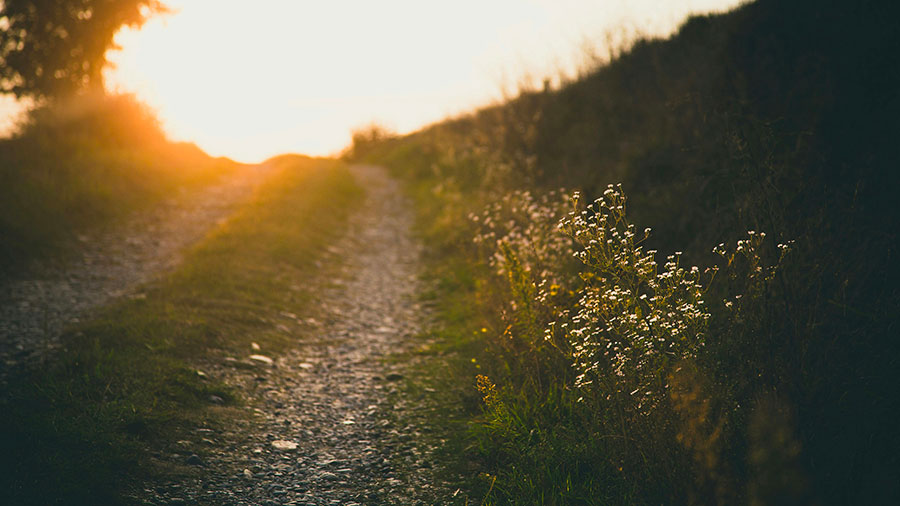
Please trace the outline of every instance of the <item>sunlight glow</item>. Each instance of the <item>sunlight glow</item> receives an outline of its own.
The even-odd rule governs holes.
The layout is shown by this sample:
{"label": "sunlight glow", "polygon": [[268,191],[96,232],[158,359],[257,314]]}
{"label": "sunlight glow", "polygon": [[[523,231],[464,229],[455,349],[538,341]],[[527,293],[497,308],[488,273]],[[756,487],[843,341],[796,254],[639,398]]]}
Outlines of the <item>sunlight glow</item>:
{"label": "sunlight glow", "polygon": [[333,154],[348,145],[351,129],[374,121],[401,133],[500,98],[527,75],[539,77],[573,73],[583,64],[585,44],[596,47],[625,33],[668,34],[691,12],[722,11],[741,2],[734,0],[643,0],[592,2],[577,0],[512,0],[429,2],[418,0],[348,1],[304,1],[164,0],[175,12],[151,20],[140,30],[124,30],[116,37],[121,49],[109,55],[114,65],[106,74],[109,89],[132,92],[157,110],[167,132],[176,140],[193,141],[212,155],[225,155],[241,161],[258,161],[279,153]]}

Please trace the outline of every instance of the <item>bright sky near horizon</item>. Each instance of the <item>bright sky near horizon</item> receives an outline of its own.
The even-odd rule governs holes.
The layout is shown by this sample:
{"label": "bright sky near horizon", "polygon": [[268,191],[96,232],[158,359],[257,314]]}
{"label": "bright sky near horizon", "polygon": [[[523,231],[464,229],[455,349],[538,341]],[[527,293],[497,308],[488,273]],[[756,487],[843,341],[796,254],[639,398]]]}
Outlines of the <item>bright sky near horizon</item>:
{"label": "bright sky near horizon", "polygon": [[107,87],[134,93],[156,110],[170,137],[194,142],[209,153],[252,163],[283,152],[323,155],[336,153],[349,143],[351,129],[374,121],[401,133],[499,99],[527,74],[538,78],[574,73],[583,62],[585,46],[601,49],[609,34],[615,39],[636,31],[650,35],[669,35],[690,13],[727,10],[741,0],[457,0],[453,2],[410,0],[351,1],[219,0],[163,0],[174,12],[153,18],[139,30],[124,30],[116,38],[122,49],[109,55],[114,66],[107,71]]}

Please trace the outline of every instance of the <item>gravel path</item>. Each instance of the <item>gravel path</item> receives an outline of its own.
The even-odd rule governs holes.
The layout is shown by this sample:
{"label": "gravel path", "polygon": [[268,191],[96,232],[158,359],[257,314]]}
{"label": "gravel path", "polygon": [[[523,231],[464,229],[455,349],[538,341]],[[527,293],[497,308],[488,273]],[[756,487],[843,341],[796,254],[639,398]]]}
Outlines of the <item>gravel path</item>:
{"label": "gravel path", "polygon": [[11,372],[26,363],[39,360],[58,345],[58,338],[65,327],[86,317],[92,310],[129,293],[136,287],[177,264],[182,251],[199,240],[214,226],[225,219],[250,196],[255,188],[271,171],[272,167],[262,165],[241,170],[217,184],[199,191],[180,194],[112,229],[79,236],[78,256],[62,265],[57,262],[47,262],[34,266],[19,278],[0,283],[0,386]]}
{"label": "gravel path", "polygon": [[[237,387],[257,410],[256,420],[245,427],[232,427],[220,433],[209,429],[200,429],[193,441],[180,441],[183,450],[170,457],[201,467],[197,477],[148,488],[138,495],[144,504],[301,505],[387,505],[450,504],[462,501],[463,497],[434,478],[436,463],[429,449],[423,449],[421,433],[429,428],[404,425],[402,412],[418,409],[425,400],[409,400],[401,388],[405,373],[402,364],[394,366],[384,359],[415,346],[412,338],[428,321],[427,309],[416,303],[421,247],[410,235],[411,211],[396,185],[380,168],[359,166],[352,169],[368,194],[362,209],[352,219],[349,234],[329,249],[342,252],[348,277],[320,294],[319,302],[326,314],[292,351],[274,359],[273,363],[236,367],[235,359],[204,365],[207,374]],[[202,444],[207,456],[205,463],[190,450]],[[284,318],[308,325],[310,320],[286,314]]]}

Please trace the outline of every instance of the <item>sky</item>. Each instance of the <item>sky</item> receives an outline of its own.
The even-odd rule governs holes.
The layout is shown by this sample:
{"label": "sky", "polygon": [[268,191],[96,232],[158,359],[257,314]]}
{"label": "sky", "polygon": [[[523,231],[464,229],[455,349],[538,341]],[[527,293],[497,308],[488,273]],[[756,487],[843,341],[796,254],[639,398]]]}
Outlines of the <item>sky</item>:
{"label": "sky", "polygon": [[[607,41],[616,45],[638,33],[656,36],[669,35],[690,13],[729,10],[740,0],[461,0],[450,2],[431,0],[312,0],[163,0],[173,12],[150,19],[140,30],[125,29],[115,38],[121,49],[110,53],[106,80],[108,89],[133,93],[157,111],[166,132],[175,140],[193,141],[210,154],[253,163],[284,152],[331,155],[348,145],[352,129],[375,122],[401,134],[509,96],[523,80],[574,74],[585,62],[586,47],[605,55]],[[0,110],[11,107],[0,100]]]}

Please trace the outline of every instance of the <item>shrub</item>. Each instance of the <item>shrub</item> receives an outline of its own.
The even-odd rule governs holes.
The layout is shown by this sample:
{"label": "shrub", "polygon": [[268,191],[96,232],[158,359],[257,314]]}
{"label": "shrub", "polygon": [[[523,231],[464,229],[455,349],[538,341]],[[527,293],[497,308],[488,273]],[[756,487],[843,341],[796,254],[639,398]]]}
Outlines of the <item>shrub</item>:
{"label": "shrub", "polygon": [[[545,482],[526,494],[572,482],[585,469],[630,469],[624,476],[626,483],[641,484],[652,478],[657,486],[639,493],[646,497],[714,496],[725,502],[739,495],[728,448],[745,436],[728,422],[740,414],[739,401],[730,390],[715,383],[716,371],[707,367],[740,336],[746,322],[756,320],[791,244],[769,245],[763,232],[750,231],[732,246],[721,244],[712,250],[721,257],[721,265],[683,267],[679,251],[658,264],[656,251],[643,249],[651,229],[638,233],[626,214],[626,197],[620,185],[609,185],[601,197],[583,209],[577,192],[569,199],[564,189],[539,195],[526,191],[513,191],[487,206],[481,214],[469,216],[475,226],[475,240],[484,269],[481,300],[502,328],[491,341],[500,363],[477,378],[477,389],[483,394],[485,422],[475,429],[487,454],[518,469],[496,484],[501,490],[520,478]],[[539,470],[535,452],[560,466],[553,478]],[[581,495],[607,486],[588,478]],[[712,319],[718,332],[714,346],[708,347]],[[583,461],[580,465],[560,464],[574,456]]]}

